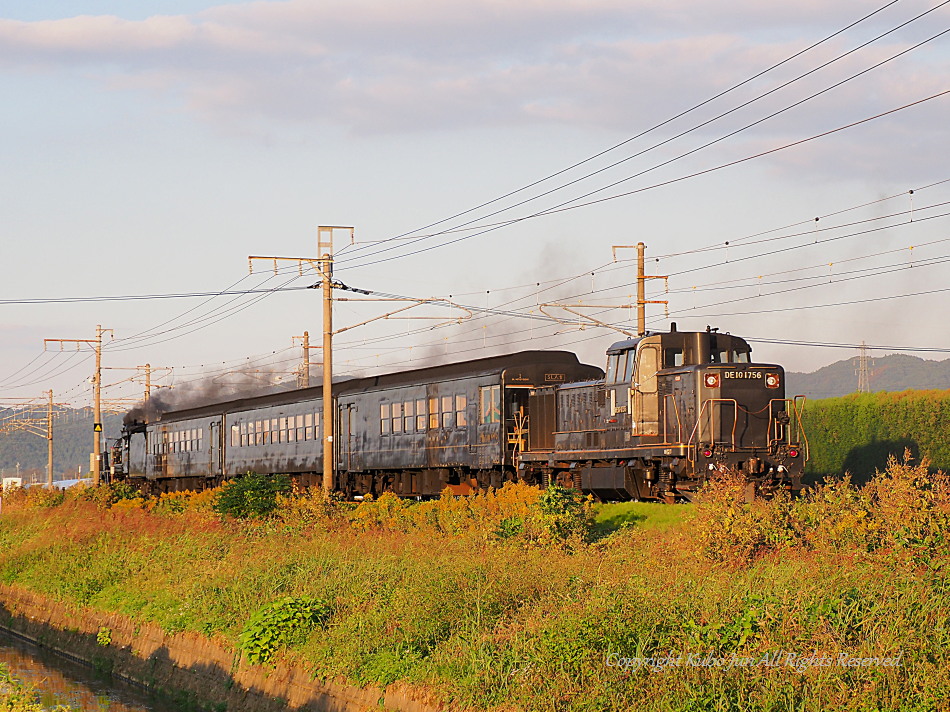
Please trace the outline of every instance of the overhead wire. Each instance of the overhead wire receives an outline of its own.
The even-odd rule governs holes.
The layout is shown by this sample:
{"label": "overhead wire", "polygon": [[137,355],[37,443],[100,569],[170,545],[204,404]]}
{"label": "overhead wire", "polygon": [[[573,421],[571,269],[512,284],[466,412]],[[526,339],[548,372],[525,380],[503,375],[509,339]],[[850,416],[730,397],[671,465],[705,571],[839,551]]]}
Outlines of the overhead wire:
{"label": "overhead wire", "polygon": [[400,239],[418,232],[452,220],[493,204],[534,187],[588,163],[655,131],[750,83],[840,35],[897,3],[898,0],[891,1],[816,42],[718,93],[624,140],[571,165],[502,195],[465,210],[411,231],[400,234],[382,241],[378,244]]}
{"label": "overhead wire", "polygon": [[[342,262],[357,262],[356,267],[363,267],[436,249],[470,239],[522,221],[584,207],[642,192],[702,175],[767,155],[848,129],[941,96],[949,92],[943,92],[926,98],[820,134],[735,161],[660,183],[620,194],[578,204],[573,204],[678,161],[763,123],[868,73],[950,32],[949,27],[922,41],[841,80],[821,90],[704,144],[618,180],[542,210],[499,222],[473,226],[466,229],[479,231],[391,257],[361,262],[357,256]],[[445,233],[435,233],[430,236],[421,236],[402,244],[385,247],[372,254],[376,255],[412,245]],[[946,5],[950,0],[945,0],[938,7]]]}

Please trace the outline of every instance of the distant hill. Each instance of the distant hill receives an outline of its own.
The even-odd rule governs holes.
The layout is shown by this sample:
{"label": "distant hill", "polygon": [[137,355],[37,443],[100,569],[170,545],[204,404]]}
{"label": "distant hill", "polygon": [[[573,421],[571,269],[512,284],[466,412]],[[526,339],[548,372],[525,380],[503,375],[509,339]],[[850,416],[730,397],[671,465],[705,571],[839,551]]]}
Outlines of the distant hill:
{"label": "distant hill", "polygon": [[[59,476],[65,473],[76,473],[80,468],[83,473],[89,472],[89,455],[93,448],[93,421],[91,409],[68,409],[58,414],[54,419],[54,475]],[[31,481],[31,476],[35,473],[38,480],[46,482],[47,452],[46,437],[20,431],[11,433],[0,434],[0,466],[5,476],[13,476],[19,463],[21,476],[27,481]],[[103,447],[108,448],[121,433],[122,415],[104,414],[103,419],[104,432]],[[1,410],[0,414],[9,413]]]}
{"label": "distant hill", "polygon": [[[950,359],[939,361],[927,360],[914,356],[893,354],[870,359],[870,391],[901,391],[911,389],[950,389]],[[811,373],[786,372],[786,393],[790,395],[803,394],[810,399],[816,399],[845,396],[858,390],[858,356],[849,359],[836,362]]]}

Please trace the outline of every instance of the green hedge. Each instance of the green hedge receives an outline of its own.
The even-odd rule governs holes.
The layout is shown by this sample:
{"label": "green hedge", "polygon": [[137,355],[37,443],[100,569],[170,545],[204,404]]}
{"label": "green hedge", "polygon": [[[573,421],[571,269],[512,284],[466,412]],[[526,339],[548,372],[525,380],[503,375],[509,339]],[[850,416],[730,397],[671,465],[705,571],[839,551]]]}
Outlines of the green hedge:
{"label": "green hedge", "polygon": [[813,476],[850,473],[857,480],[867,479],[876,469],[883,470],[890,454],[901,458],[906,448],[910,450],[914,458],[929,458],[931,468],[950,471],[950,390],[910,390],[901,392],[880,392],[817,400],[805,404],[804,424],[810,447],[811,458],[806,471]]}

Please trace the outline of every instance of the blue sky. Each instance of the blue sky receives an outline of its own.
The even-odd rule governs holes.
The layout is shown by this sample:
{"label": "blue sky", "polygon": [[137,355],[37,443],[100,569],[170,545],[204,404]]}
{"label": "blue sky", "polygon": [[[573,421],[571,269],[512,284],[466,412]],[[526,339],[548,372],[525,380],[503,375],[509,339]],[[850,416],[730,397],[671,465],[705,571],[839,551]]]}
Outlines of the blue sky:
{"label": "blue sky", "polygon": [[[451,297],[470,310],[419,308],[416,320],[386,320],[340,334],[338,360],[345,372],[364,373],[527,348],[567,348],[596,364],[619,333],[540,319],[539,303],[565,301],[615,305],[629,301],[632,262],[612,264],[611,246],[645,241],[653,270],[671,275],[665,310],[650,306],[652,328],[704,328],[707,323],[751,338],[946,348],[946,334],[932,320],[949,306],[947,292],[905,297],[946,283],[947,229],[939,203],[950,200],[946,95],[834,134],[696,177],[686,177],[781,147],[948,90],[947,34],[834,88],[829,88],[950,27],[950,13],[944,6],[839,60],[838,56],[934,7],[934,2],[765,3],[737,0],[712,3],[600,0],[432,2],[428,0],[303,2],[0,2],[2,254],[1,300],[201,292],[314,282],[314,277],[248,275],[248,254],[312,255],[318,224],[354,225],[361,244],[386,240],[434,223],[553,174],[633,137],[760,72],[881,7],[873,17],[723,97],[534,188],[437,226],[518,218],[599,189],[592,197],[639,192],[581,208],[524,220],[452,243],[457,231],[412,243],[337,245],[340,279],[355,286],[411,297]],[[289,373],[300,359],[290,337],[320,328],[317,294],[295,291],[267,296],[64,304],[0,304],[0,396],[30,397],[50,387],[77,405],[88,399],[89,362],[43,351],[43,338],[91,338],[97,323],[116,330],[105,364],[175,366],[170,382],[195,383],[203,374],[225,382],[235,369]],[[807,371],[856,352],[758,343],[758,357]],[[338,325],[352,324],[393,309],[390,303],[339,303]],[[631,310],[598,308],[599,319],[629,324]],[[140,386],[126,383],[109,391],[116,398],[134,397]],[[575,180],[547,197],[537,194]]]}

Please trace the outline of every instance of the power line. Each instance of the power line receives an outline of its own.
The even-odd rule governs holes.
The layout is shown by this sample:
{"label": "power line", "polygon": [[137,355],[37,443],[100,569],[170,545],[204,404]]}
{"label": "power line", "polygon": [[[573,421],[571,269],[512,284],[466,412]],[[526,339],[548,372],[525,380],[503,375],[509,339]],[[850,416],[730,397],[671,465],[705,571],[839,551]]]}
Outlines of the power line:
{"label": "power line", "polygon": [[[408,232],[380,241],[384,243],[401,239],[407,236],[468,214],[522,192],[588,163],[661,128],[682,117],[687,115],[761,77],[834,38],[895,4],[899,0],[892,0],[881,7],[816,42],[717,94],[641,132],[591,156],[533,182],[476,206]],[[357,252],[364,248],[357,247]]]}
{"label": "power line", "polygon": [[[688,129],[633,154],[585,175],[534,196],[456,226],[439,234],[459,231],[467,226],[516,208],[592,177],[672,142],[729,115],[734,113],[821,70],[917,20],[944,5],[949,4],[950,0],[944,2],[826,62],[757,96]],[[915,48],[915,46],[826,88],[789,106],[669,160],[560,204],[559,207],[595,194],[674,162],[729,138],[800,105],[874,69]],[[937,35],[929,40],[925,40],[922,45],[941,35]],[[418,240],[432,236],[419,236]],[[479,229],[477,225],[471,229]]]}
{"label": "power line", "polygon": [[[945,90],[919,100],[838,127],[812,136],[709,168],[639,188],[573,205],[563,203],[555,207],[488,226],[479,232],[401,254],[361,263],[352,267],[365,267],[407,257],[465,241],[503,227],[539,217],[557,214],[610,201],[620,198],[642,193],[715,172],[785,150],[859,126],[941,97],[950,94],[950,90]],[[593,192],[598,192],[631,178],[627,178]],[[567,202],[583,199],[586,195]],[[940,34],[950,32],[949,28]]]}

